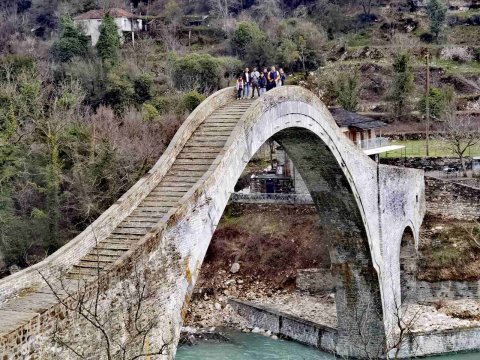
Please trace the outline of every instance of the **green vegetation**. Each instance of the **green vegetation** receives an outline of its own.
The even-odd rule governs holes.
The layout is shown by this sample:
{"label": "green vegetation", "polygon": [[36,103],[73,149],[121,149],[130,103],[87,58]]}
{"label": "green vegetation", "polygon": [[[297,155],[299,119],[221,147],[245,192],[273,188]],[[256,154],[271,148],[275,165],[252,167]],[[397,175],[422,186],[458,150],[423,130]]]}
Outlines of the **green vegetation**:
{"label": "green vegetation", "polygon": [[170,59],[170,65],[172,69],[172,79],[177,89],[184,91],[187,91],[193,89],[202,92],[213,92],[219,89],[222,76],[222,62],[219,60],[208,54],[203,54],[194,53],[184,56],[172,56]]}
{"label": "green vegetation", "polygon": [[430,18],[430,30],[434,35],[435,39],[438,41],[439,36],[445,25],[446,20],[447,16],[447,12],[448,8],[444,0],[430,0],[427,6],[427,11]]}
{"label": "green vegetation", "polygon": [[360,90],[359,79],[357,73],[350,73],[346,74],[343,74],[339,77],[336,92],[338,94],[337,101],[345,110],[355,112],[353,111],[357,111]]}
{"label": "green vegetation", "polygon": [[410,58],[408,54],[403,53],[396,56],[393,65],[394,77],[387,99],[392,102],[394,115],[397,120],[401,119],[406,113],[408,109],[410,99],[409,99],[414,89],[414,75],[412,70]]}
{"label": "green vegetation", "polygon": [[73,57],[77,56],[81,57],[85,56],[89,53],[90,41],[88,37],[76,26],[70,16],[66,16],[61,19],[60,32],[59,38],[55,42],[52,47],[52,53],[57,60],[64,62],[71,60]]}
{"label": "green vegetation", "polygon": [[[451,87],[447,87],[440,89],[435,87],[431,87],[429,93],[428,99],[429,111],[430,116],[434,119],[440,120],[445,112],[447,108],[454,100],[454,91]],[[426,114],[426,104],[427,96],[423,95],[419,103],[419,109],[422,114]]]}
{"label": "green vegetation", "polygon": [[118,28],[114,21],[113,17],[108,14],[103,18],[100,28],[100,35],[96,47],[98,56],[104,61],[108,61],[115,62],[118,58],[118,52],[120,45],[120,38],[118,32]]}
{"label": "green vegetation", "polygon": [[[383,157],[393,158],[400,157],[426,157],[426,140],[408,140],[404,141],[396,140],[392,141],[392,145],[400,145],[405,146],[405,149],[390,151],[381,155]],[[439,139],[431,139],[429,145],[430,157],[454,157],[457,155],[450,150],[446,141]],[[467,150],[466,156],[480,156],[480,143]]]}
{"label": "green vegetation", "polygon": [[[473,240],[478,238],[480,231],[479,223],[463,221],[447,222],[443,219],[436,219],[427,216],[425,223],[425,228],[429,230],[423,234],[424,244],[421,250],[421,268],[419,272],[419,279],[429,281],[457,280],[477,280],[480,276],[480,246]],[[431,242],[435,242],[434,247]]]}

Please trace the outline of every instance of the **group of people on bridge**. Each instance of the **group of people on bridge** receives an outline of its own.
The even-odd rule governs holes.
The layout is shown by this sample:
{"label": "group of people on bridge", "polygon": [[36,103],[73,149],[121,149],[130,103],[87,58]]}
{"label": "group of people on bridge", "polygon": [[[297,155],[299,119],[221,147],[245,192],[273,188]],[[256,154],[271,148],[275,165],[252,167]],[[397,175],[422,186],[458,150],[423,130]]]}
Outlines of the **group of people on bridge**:
{"label": "group of people on bridge", "polygon": [[276,70],[275,66],[271,66],[270,71],[265,67],[262,72],[259,72],[255,66],[251,72],[247,67],[242,74],[238,76],[236,84],[237,95],[237,99],[255,98],[255,90],[257,90],[258,97],[275,87],[285,85],[286,76],[283,69]]}

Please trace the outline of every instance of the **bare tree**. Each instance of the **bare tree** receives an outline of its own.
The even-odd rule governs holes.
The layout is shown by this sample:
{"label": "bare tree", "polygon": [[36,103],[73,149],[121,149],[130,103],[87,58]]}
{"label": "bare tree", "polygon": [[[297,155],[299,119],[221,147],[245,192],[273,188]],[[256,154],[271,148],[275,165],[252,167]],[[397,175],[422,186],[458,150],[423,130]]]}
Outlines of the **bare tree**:
{"label": "bare tree", "polygon": [[411,310],[407,301],[402,302],[394,295],[394,307],[392,311],[393,318],[395,322],[394,325],[387,334],[387,342],[379,349],[376,347],[372,347],[372,342],[371,335],[368,331],[369,316],[372,304],[368,303],[364,304],[359,304],[354,310],[354,320],[356,325],[357,337],[358,341],[354,344],[361,353],[363,358],[374,360],[383,356],[388,359],[399,359],[400,353],[406,344],[414,342],[414,347],[418,346],[413,335],[413,330],[421,314],[421,308]]}
{"label": "bare tree", "polygon": [[211,13],[222,21],[224,30],[226,30],[233,11],[242,9],[243,4],[243,0],[209,0],[209,4],[211,8]]}
{"label": "bare tree", "polygon": [[378,4],[378,0],[358,0],[358,3],[362,6],[364,17],[365,15],[366,20],[370,20],[371,12],[372,12],[372,8]]}
{"label": "bare tree", "polygon": [[[97,249],[95,275],[93,280],[75,279],[65,271],[59,271],[54,281],[40,272],[40,275],[65,312],[71,317],[76,317],[81,320],[76,325],[73,320],[70,324],[70,331],[63,328],[61,320],[57,320],[50,340],[58,349],[54,350],[53,358],[65,358],[64,350],[80,359],[134,360],[139,359],[146,359],[152,356],[165,355],[173,339],[164,340],[161,345],[149,344],[149,337],[154,329],[159,325],[157,318],[147,311],[155,304],[155,292],[152,285],[160,274],[146,267],[134,266],[133,275],[128,281],[123,281],[113,297],[106,296],[105,287],[102,277],[103,272],[100,261],[100,256]],[[85,334],[88,339],[83,336],[78,337],[78,333]],[[98,342],[91,343],[99,338]]]}
{"label": "bare tree", "polygon": [[471,241],[476,247],[480,248],[480,222],[476,221],[475,220],[473,226],[469,227],[470,226],[463,226],[463,228],[467,236],[467,239]]}
{"label": "bare tree", "polygon": [[474,123],[473,119],[469,116],[460,120],[457,116],[456,109],[452,108],[444,114],[445,125],[444,130],[441,136],[446,143],[448,148],[459,158],[462,168],[464,177],[467,177],[467,169],[465,161],[465,156],[468,150],[480,142],[480,131],[478,125]]}

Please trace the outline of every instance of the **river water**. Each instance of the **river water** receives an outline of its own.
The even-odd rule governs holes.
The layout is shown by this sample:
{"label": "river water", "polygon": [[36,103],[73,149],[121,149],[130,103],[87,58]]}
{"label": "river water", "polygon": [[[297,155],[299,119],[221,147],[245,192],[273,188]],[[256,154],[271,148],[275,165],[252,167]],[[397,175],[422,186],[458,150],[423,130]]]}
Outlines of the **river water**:
{"label": "river water", "polygon": [[[211,341],[204,341],[192,346],[180,346],[177,352],[176,360],[330,360],[336,358],[332,355],[291,341],[281,340],[274,340],[259,334],[235,332],[228,332],[227,337],[231,340],[227,342]],[[466,353],[462,354],[447,355],[439,357],[429,357],[428,360],[480,360],[480,353]]]}

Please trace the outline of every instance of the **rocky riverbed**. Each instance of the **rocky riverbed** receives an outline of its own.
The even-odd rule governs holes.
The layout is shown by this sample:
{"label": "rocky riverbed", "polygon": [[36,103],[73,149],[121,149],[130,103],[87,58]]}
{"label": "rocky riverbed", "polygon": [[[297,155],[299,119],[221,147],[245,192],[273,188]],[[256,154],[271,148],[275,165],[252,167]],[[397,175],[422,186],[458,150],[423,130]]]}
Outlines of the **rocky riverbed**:
{"label": "rocky riverbed", "polygon": [[[259,279],[244,277],[221,269],[214,278],[208,280],[200,279],[188,310],[188,314],[185,324],[189,333],[214,331],[217,327],[229,327],[249,331],[253,330],[250,326],[228,303],[230,298],[248,301],[267,306],[273,309],[331,327],[336,327],[337,321],[334,294],[320,295],[311,295],[297,292],[293,289],[281,288],[275,288]],[[437,331],[461,327],[480,327],[480,301],[468,299],[463,300],[441,301],[434,304],[405,304],[402,311],[405,315],[405,321],[411,323],[412,332]]]}

